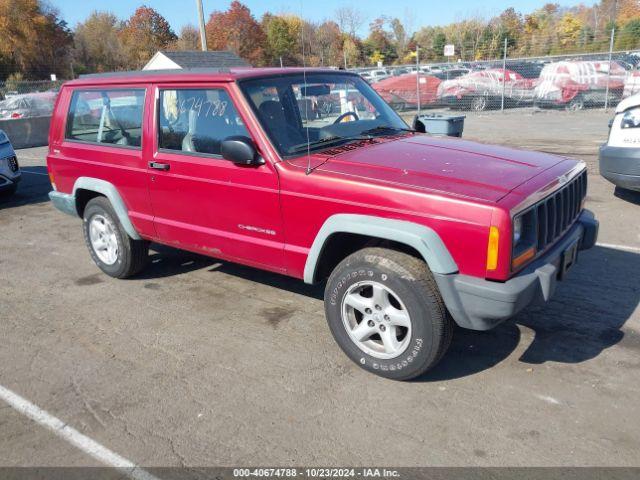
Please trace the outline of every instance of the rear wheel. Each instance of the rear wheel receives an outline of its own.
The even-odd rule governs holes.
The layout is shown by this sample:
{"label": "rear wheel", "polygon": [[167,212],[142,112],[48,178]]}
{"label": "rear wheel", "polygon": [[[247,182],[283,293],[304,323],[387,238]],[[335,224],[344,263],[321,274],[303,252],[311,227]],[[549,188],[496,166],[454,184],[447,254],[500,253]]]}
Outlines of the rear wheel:
{"label": "rear wheel", "polygon": [[473,111],[486,111],[489,105],[488,97],[485,95],[480,95],[478,96],[474,96],[471,101],[471,105],[470,106]]}
{"label": "rear wheel", "polygon": [[349,256],[337,266],[329,278],[325,292],[325,310],[328,323],[334,337],[347,356],[364,369],[384,377],[400,380],[407,380],[419,376],[437,364],[447,350],[452,337],[453,323],[448,315],[434,279],[425,262],[408,254],[384,248],[366,248]]}
{"label": "rear wheel", "polygon": [[105,197],[96,197],[88,202],[85,208],[83,218],[83,229],[85,241],[93,260],[102,271],[115,278],[127,278],[139,272],[145,267],[148,260],[148,254],[149,242],[142,240],[134,240],[126,233],[110,203]]}
{"label": "rear wheel", "polygon": [[585,107],[584,100],[582,96],[580,95],[576,95],[569,103],[566,107],[566,110],[571,111],[579,111],[584,109]]}

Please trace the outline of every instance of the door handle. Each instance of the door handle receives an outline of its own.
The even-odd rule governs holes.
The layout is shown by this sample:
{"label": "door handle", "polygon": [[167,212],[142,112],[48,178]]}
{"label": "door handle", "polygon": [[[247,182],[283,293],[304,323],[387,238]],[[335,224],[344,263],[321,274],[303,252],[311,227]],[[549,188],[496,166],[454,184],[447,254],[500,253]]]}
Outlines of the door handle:
{"label": "door handle", "polygon": [[148,164],[150,168],[164,171],[168,171],[170,169],[170,165],[165,163],[155,162],[154,163],[153,161]]}

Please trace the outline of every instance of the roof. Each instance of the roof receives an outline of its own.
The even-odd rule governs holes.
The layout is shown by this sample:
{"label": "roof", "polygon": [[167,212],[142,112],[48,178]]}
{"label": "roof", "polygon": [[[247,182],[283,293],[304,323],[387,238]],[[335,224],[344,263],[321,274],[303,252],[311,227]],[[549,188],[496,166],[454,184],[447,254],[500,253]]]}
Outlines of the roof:
{"label": "roof", "polygon": [[200,68],[218,68],[241,67],[250,67],[251,65],[231,51],[158,51],[147,65],[152,64],[158,55],[162,55],[168,58],[177,65],[183,69]]}
{"label": "roof", "polygon": [[307,73],[326,73],[336,75],[343,75],[358,76],[355,73],[332,69],[310,68],[252,68],[222,68],[214,69],[208,68],[186,69],[150,70],[104,73],[84,75],[77,79],[64,84],[73,86],[80,85],[148,83],[172,82],[208,81],[231,82],[243,79]]}

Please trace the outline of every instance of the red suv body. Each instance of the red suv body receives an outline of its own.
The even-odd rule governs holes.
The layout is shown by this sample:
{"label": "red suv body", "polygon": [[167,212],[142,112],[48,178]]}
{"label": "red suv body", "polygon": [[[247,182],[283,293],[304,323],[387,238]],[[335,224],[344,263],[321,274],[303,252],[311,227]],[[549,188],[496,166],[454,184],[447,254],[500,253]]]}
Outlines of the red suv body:
{"label": "red suv body", "polygon": [[[239,69],[227,71],[147,72],[91,76],[66,83],[60,92],[51,125],[48,167],[55,188],[50,197],[57,208],[85,219],[85,235],[92,257],[105,272],[120,278],[138,272],[143,264],[148,242],[155,242],[295,277],[312,284],[329,278],[325,300],[332,332],[347,354],[366,369],[395,378],[410,378],[434,364],[446,349],[447,331],[429,333],[439,341],[427,342],[415,323],[439,314],[411,306],[414,293],[400,294],[407,281],[412,289],[429,290],[446,309],[440,316],[468,328],[486,329],[515,314],[535,299],[549,299],[557,281],[576,260],[577,251],[594,245],[598,222],[583,207],[587,177],[584,163],[562,157],[421,134],[411,130],[358,75],[334,71],[290,69]],[[385,303],[353,308],[348,302],[374,298],[378,288]],[[322,109],[323,99],[339,99],[340,104],[331,114]],[[412,321],[406,326],[388,324],[399,311]],[[424,263],[424,274],[410,274],[412,262],[414,258]],[[439,345],[427,360],[421,357],[430,343]],[[432,280],[420,287],[411,283],[418,275]],[[359,345],[357,327],[369,334]],[[386,284],[397,274],[397,286]]]}

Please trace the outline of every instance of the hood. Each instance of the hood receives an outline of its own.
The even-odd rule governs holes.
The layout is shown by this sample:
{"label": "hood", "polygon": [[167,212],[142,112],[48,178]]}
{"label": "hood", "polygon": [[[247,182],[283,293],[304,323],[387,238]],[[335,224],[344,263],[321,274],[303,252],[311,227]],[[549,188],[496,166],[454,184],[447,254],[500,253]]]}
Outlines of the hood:
{"label": "hood", "polygon": [[633,95],[622,100],[616,107],[615,113],[620,113],[632,107],[640,106],[640,93]]}
{"label": "hood", "polygon": [[342,174],[399,185],[492,202],[497,202],[511,191],[539,174],[565,160],[564,158],[542,153],[514,149],[449,138],[439,138],[422,135],[410,135],[396,140],[361,147],[328,158],[317,170]]}

